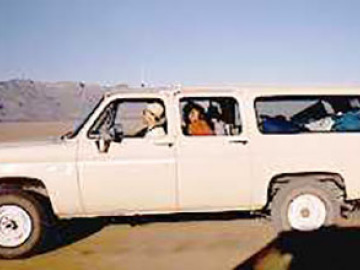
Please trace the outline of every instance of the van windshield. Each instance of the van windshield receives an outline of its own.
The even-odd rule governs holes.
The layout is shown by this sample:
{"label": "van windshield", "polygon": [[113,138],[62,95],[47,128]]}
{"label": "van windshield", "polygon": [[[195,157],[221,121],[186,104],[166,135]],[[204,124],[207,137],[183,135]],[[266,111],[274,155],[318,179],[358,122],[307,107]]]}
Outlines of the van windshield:
{"label": "van windshield", "polygon": [[75,137],[78,134],[85,124],[103,101],[104,99],[104,95],[94,106],[90,106],[86,109],[84,111],[77,121],[75,122],[73,130],[61,136],[61,138],[65,138],[71,139]]}

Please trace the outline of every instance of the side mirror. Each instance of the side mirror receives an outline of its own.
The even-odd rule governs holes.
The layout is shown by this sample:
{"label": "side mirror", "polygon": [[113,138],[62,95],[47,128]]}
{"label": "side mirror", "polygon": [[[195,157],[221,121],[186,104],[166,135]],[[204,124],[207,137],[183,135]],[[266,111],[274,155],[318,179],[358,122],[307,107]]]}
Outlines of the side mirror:
{"label": "side mirror", "polygon": [[112,137],[110,134],[110,132],[105,131],[101,131],[99,135],[98,133],[95,137],[95,142],[98,149],[100,153],[107,153],[110,147],[111,141],[112,141]]}
{"label": "side mirror", "polygon": [[100,153],[107,153],[109,149],[111,140],[106,140],[105,138],[101,137],[100,137],[96,140],[96,144],[98,149]]}
{"label": "side mirror", "polygon": [[115,142],[120,143],[122,141],[123,137],[123,133],[122,126],[120,124],[116,124],[109,130],[109,134],[110,136],[112,141]]}
{"label": "side mirror", "polygon": [[96,137],[96,144],[100,153],[107,153],[110,147],[111,142],[115,142],[119,143],[121,142],[123,138],[123,134],[122,130],[121,125],[114,125],[113,127],[108,130],[102,130]]}

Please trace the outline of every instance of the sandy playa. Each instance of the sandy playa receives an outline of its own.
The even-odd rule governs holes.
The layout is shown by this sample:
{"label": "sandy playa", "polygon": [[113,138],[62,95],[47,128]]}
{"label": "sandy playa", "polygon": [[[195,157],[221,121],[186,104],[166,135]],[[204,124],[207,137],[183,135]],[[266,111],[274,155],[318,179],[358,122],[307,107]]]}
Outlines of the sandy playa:
{"label": "sandy playa", "polygon": [[1,123],[0,121],[0,142],[12,141],[25,140],[33,140],[38,139],[55,136],[60,136],[66,132],[72,129],[73,123],[71,122],[9,122]]}
{"label": "sandy playa", "polygon": [[[127,224],[112,224],[101,228],[89,236],[71,244],[26,260],[10,261],[0,261],[0,269],[12,269],[16,270],[27,269],[80,269],[180,269],[232,269],[271,241],[273,234],[268,225],[262,221],[256,220],[216,221],[199,221],[165,222],[159,221],[153,223],[132,227]],[[87,220],[89,223],[97,221]]]}

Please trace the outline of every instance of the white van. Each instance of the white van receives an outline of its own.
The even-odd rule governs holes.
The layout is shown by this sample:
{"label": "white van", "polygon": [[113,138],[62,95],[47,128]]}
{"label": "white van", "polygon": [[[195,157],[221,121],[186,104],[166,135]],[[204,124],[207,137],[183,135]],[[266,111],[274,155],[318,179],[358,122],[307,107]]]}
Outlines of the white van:
{"label": "white van", "polygon": [[16,258],[30,254],[41,244],[50,216],[60,218],[189,212],[204,212],[238,210],[269,210],[275,225],[281,230],[313,230],[335,223],[348,203],[360,197],[360,167],[356,158],[360,151],[360,88],[331,88],[203,87],[175,89],[161,88],[127,88],[121,87],[106,94],[84,121],[73,131],[54,142],[19,143],[0,146],[0,255],[5,258]]}

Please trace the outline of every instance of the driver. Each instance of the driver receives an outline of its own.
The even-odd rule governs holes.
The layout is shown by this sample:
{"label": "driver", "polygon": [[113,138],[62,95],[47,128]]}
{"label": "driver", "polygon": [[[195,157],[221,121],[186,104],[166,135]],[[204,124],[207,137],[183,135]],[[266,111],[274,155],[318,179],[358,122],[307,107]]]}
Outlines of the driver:
{"label": "driver", "polygon": [[161,104],[154,102],[156,103],[149,103],[143,112],[143,121],[146,126],[146,130],[145,137],[148,138],[157,138],[166,135],[163,125],[164,123],[164,108]]}

